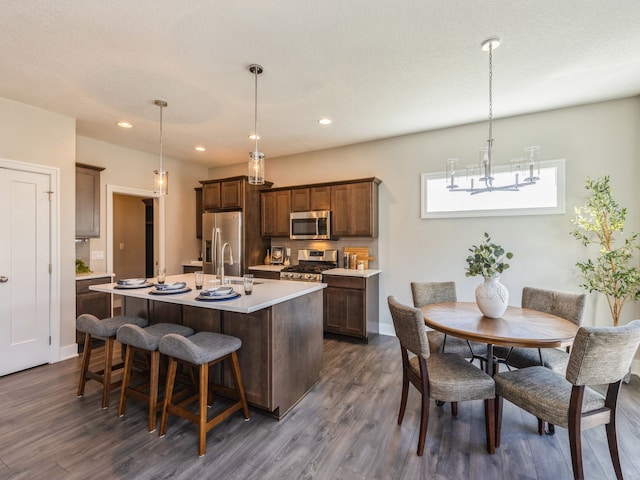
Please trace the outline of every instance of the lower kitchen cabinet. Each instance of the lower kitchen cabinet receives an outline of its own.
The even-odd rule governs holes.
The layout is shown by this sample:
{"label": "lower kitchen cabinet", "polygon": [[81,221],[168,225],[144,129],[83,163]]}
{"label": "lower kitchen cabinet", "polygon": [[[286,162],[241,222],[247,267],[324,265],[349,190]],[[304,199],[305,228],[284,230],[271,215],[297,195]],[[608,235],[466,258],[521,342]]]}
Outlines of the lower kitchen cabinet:
{"label": "lower kitchen cabinet", "polygon": [[[90,313],[101,319],[112,317],[111,316],[112,307],[110,294],[89,290],[89,286],[108,283],[112,282],[112,276],[106,276],[82,280],[76,280],[76,317],[84,313]],[[76,331],[76,341],[82,350],[84,343],[85,334]]]}
{"label": "lower kitchen cabinet", "polygon": [[362,277],[323,275],[323,281],[328,285],[324,292],[324,332],[334,333],[357,338],[367,341],[373,336],[378,334],[379,312],[378,302],[379,292],[379,275],[374,275],[367,278]]}
{"label": "lower kitchen cabinet", "polygon": [[254,275],[254,278],[268,279],[271,280],[279,280],[280,278],[280,272],[278,271],[272,271],[254,270],[252,269],[248,272]]}

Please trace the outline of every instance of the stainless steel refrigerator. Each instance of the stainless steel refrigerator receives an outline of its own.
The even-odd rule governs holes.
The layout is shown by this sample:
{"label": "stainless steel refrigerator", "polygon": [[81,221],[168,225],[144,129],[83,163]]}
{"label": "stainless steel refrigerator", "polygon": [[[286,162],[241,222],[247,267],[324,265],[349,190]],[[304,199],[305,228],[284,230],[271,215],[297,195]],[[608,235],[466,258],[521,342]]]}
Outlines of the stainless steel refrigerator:
{"label": "stainless steel refrigerator", "polygon": [[[206,274],[219,274],[220,262],[224,262],[224,270],[225,276],[242,276],[243,268],[242,261],[243,257],[242,246],[243,213],[235,212],[209,213],[204,213],[202,221],[202,235],[203,269]],[[224,251],[224,258],[222,258],[222,248],[226,242],[230,245]]]}

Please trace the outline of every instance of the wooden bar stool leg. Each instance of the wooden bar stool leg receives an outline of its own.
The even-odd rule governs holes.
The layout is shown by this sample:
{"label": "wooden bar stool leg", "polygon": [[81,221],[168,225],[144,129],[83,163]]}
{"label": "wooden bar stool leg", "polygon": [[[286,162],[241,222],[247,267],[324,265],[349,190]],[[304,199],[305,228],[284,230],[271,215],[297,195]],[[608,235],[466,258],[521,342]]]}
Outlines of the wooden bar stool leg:
{"label": "wooden bar stool leg", "polygon": [[167,376],[165,396],[163,404],[159,436],[164,436],[166,432],[168,413],[169,407],[171,404],[172,400],[174,383],[176,374],[177,362],[174,358],[170,358],[169,361]]}
{"label": "wooden bar stool leg", "polygon": [[148,429],[150,433],[156,430],[156,421],[158,397],[159,366],[160,360],[160,352],[156,350],[151,352],[150,378],[149,389],[149,406]]}
{"label": "wooden bar stool leg", "polygon": [[198,428],[199,432],[198,449],[198,456],[204,456],[206,449],[207,419],[208,382],[209,364],[203,364],[199,366],[199,419]]}
{"label": "wooden bar stool leg", "polygon": [[248,404],[247,405],[246,395],[244,387],[240,368],[238,359],[237,352],[233,351],[231,356],[234,378],[239,394],[242,404],[243,414],[246,421],[250,418]]}
{"label": "wooden bar stool leg", "polygon": [[83,358],[79,383],[77,394],[78,397],[83,397],[86,383],[86,374],[89,367],[92,350],[92,336],[86,332],[84,347]]}
{"label": "wooden bar stool leg", "polygon": [[105,357],[104,366],[103,381],[103,385],[102,408],[104,409],[108,408],[109,404],[109,399],[111,383],[111,377],[112,361],[114,345],[114,337],[109,337],[105,339],[105,352],[104,350]]}
{"label": "wooden bar stool leg", "polygon": [[121,386],[121,390],[119,403],[118,410],[118,416],[121,417],[125,414],[126,405],[127,389],[130,381],[131,371],[133,360],[133,349],[129,346],[126,350],[123,377]]}

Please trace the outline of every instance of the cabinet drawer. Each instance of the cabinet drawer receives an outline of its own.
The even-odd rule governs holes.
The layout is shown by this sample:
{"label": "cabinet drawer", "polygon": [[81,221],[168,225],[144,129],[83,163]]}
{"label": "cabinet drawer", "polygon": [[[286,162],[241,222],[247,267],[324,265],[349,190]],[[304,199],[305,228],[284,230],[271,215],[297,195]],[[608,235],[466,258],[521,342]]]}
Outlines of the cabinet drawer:
{"label": "cabinet drawer", "polygon": [[330,287],[346,288],[357,289],[365,289],[366,282],[365,278],[345,276],[323,275],[323,282],[326,283]]}
{"label": "cabinet drawer", "polygon": [[92,285],[97,285],[104,284],[113,282],[111,277],[99,277],[101,278],[96,278],[84,280],[76,280],[76,295],[90,293],[96,293],[88,289]]}

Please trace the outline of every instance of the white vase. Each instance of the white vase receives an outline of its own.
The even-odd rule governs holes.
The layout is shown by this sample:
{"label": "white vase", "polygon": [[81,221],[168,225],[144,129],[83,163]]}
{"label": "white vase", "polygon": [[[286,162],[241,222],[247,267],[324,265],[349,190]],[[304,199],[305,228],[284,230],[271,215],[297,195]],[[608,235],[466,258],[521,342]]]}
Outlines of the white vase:
{"label": "white vase", "polygon": [[507,308],[509,299],[509,294],[507,288],[499,282],[499,277],[485,277],[483,282],[477,287],[475,292],[477,305],[484,316],[491,318],[501,318]]}

